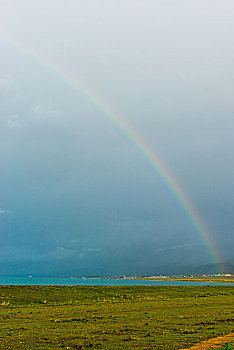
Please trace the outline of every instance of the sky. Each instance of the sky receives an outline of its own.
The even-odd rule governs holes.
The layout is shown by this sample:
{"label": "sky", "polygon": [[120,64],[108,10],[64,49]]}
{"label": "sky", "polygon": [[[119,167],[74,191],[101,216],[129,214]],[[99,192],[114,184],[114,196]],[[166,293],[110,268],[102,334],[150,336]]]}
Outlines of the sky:
{"label": "sky", "polygon": [[[212,263],[212,243],[216,248],[218,262],[233,262],[233,237],[234,119],[233,115],[234,71],[233,23],[234,5],[233,0],[145,0],[89,0],[85,1],[77,0],[0,0],[0,207],[0,264],[29,263],[67,264],[79,275],[157,273],[161,266],[193,266]],[[119,125],[115,116],[119,116],[157,158],[161,159],[196,210],[210,237],[206,243],[203,235],[194,224],[172,188],[172,184],[165,181],[165,173],[160,173],[159,165],[153,166],[141,144]]]}

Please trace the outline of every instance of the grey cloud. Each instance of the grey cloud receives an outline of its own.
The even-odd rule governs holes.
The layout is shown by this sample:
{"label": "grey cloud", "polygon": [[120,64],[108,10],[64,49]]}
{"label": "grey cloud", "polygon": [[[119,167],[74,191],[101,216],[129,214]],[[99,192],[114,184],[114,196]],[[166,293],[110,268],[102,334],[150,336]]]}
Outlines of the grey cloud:
{"label": "grey cloud", "polygon": [[43,119],[49,118],[53,118],[59,115],[59,111],[54,109],[52,109],[42,104],[40,104],[33,106],[31,109],[31,115],[33,119],[33,120],[38,121],[45,120]]}
{"label": "grey cloud", "polygon": [[7,124],[9,128],[13,128],[14,130],[14,128],[18,129],[24,126],[22,125],[25,125],[26,121],[27,120],[18,115],[13,115],[7,118]]}
{"label": "grey cloud", "polygon": [[5,214],[12,213],[12,211],[5,209],[0,208],[0,214]]}
{"label": "grey cloud", "polygon": [[[209,256],[203,246],[200,236],[173,190],[160,172],[160,165],[154,166],[138,142],[103,109],[105,103],[133,126],[151,149],[163,159],[203,218],[224,256],[232,256],[233,229],[234,127],[232,95],[234,91],[233,76],[234,51],[232,46],[234,27],[234,1],[200,0],[190,2],[186,0],[161,1],[149,0],[105,0],[93,1],[71,0],[68,7],[65,1],[5,1],[0,13],[0,24],[10,35],[0,42],[0,96],[1,100],[0,123],[0,162],[1,174],[0,193],[2,205],[0,227],[1,241],[7,245],[0,248],[1,259],[46,259],[60,261],[74,257],[97,268],[102,256],[102,269],[115,267],[121,261],[123,270],[131,262],[131,269],[145,262],[146,270],[154,264],[179,261],[182,255],[187,261],[209,261]],[[82,93],[81,76],[90,94]],[[7,215],[7,207],[13,210],[12,215]]]}
{"label": "grey cloud", "polygon": [[59,111],[55,109],[52,109],[44,105],[41,104],[33,106],[30,111],[29,109],[27,112],[21,113],[21,115],[17,114],[15,114],[7,118],[7,123],[9,128],[17,128],[19,129],[30,125],[36,127],[38,123],[42,123],[47,121],[51,121],[59,115]]}
{"label": "grey cloud", "polygon": [[87,258],[92,255],[100,253],[103,249],[99,248],[83,247],[75,249],[71,249],[63,247],[58,247],[54,249],[44,252],[39,252],[34,248],[20,246],[8,245],[3,245],[0,249],[0,262],[4,262],[27,261],[57,261],[71,258],[82,259]]}
{"label": "grey cloud", "polygon": [[185,243],[177,245],[170,246],[170,245],[154,249],[156,253],[168,251],[173,250],[177,250],[186,249],[190,247],[194,246],[194,244],[189,243]]}
{"label": "grey cloud", "polygon": [[13,82],[11,78],[9,77],[0,77],[0,93],[1,91],[5,91],[9,90],[12,85]]}
{"label": "grey cloud", "polygon": [[1,262],[27,261],[31,261],[58,260],[66,258],[71,256],[75,253],[74,252],[70,250],[62,248],[58,248],[47,253],[40,253],[34,249],[31,249],[27,247],[20,247],[12,245],[5,245],[7,246],[2,246],[0,250],[0,256]]}

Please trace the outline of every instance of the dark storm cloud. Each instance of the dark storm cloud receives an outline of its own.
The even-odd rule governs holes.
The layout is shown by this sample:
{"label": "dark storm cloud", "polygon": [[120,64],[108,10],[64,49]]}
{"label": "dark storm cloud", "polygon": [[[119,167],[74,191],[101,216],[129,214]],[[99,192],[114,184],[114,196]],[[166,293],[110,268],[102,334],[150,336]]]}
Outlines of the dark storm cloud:
{"label": "dark storm cloud", "polygon": [[89,96],[84,96],[68,80],[63,72],[68,72],[81,87],[82,81],[122,115],[139,133],[155,152],[160,154],[189,196],[209,228],[224,258],[232,260],[233,226],[233,132],[234,128],[233,109],[233,17],[234,7],[232,1],[219,2],[215,0],[195,1],[106,1],[43,1],[37,2],[13,0],[2,4],[0,16],[1,34],[0,96],[0,160],[1,170],[0,193],[0,213],[1,261],[67,261],[68,266],[77,265],[83,273],[132,273],[152,271],[159,266],[183,263],[193,265],[210,262],[209,254],[190,219],[170,189],[137,148],[126,136],[102,111],[97,109]]}

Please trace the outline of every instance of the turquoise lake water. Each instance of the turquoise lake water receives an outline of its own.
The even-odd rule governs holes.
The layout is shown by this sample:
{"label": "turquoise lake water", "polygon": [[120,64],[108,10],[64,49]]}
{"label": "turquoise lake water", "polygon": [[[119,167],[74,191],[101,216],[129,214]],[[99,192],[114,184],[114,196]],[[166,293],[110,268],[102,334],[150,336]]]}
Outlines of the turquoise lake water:
{"label": "turquoise lake water", "polygon": [[45,277],[0,277],[0,285],[72,285],[93,286],[98,286],[96,285],[104,286],[118,286],[116,285],[127,286],[141,285],[150,286],[173,286],[173,285],[187,286],[198,285],[196,286],[215,285],[234,285],[234,283],[223,283],[201,282],[191,282],[173,281],[169,281],[165,280],[161,281],[139,280],[135,279],[117,279],[83,278],[67,278]]}

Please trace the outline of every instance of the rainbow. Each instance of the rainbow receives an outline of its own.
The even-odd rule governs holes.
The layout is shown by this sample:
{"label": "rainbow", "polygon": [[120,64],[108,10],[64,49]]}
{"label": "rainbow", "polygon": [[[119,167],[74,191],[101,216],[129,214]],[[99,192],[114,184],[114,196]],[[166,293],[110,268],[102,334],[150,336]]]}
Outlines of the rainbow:
{"label": "rainbow", "polygon": [[54,72],[68,83],[87,99],[89,103],[93,105],[116,127],[121,131],[140,153],[152,168],[162,179],[167,187],[168,187],[183,209],[189,220],[195,229],[207,251],[211,260],[216,266],[218,273],[222,273],[222,268],[220,264],[222,260],[221,256],[207,227],[191,201],[172,173],[157,153],[152,149],[135,129],[132,125],[127,122],[126,119],[111,106],[105,100],[89,87],[79,78],[75,77],[72,73],[58,65],[48,57],[40,53],[36,49],[29,46],[22,41],[17,39],[5,32],[2,36],[2,39],[7,43],[32,57]]}

